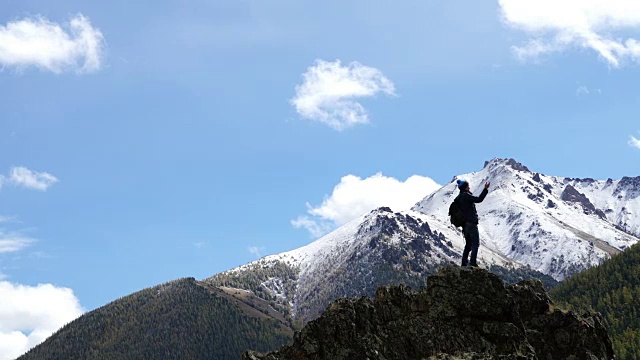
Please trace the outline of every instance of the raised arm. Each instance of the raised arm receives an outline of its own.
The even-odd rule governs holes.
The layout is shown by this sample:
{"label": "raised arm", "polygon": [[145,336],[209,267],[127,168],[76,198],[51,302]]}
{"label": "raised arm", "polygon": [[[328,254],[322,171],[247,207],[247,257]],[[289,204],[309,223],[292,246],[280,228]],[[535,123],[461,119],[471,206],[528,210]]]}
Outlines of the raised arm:
{"label": "raised arm", "polygon": [[486,188],[484,188],[480,195],[480,196],[477,197],[472,195],[468,193],[466,195],[471,202],[476,203],[481,203],[484,199],[488,193],[488,189]]}

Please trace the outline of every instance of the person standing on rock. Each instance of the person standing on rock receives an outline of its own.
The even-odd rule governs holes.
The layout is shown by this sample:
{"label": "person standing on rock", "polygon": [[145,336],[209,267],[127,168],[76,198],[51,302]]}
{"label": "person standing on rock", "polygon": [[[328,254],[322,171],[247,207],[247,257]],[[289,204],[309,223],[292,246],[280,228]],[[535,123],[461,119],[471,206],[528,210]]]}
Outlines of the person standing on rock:
{"label": "person standing on rock", "polygon": [[[476,259],[479,247],[479,237],[478,224],[479,220],[475,204],[482,202],[488,193],[490,182],[486,183],[483,190],[480,195],[476,197],[472,193],[468,182],[460,179],[456,181],[460,192],[454,201],[458,203],[458,205],[464,216],[463,234],[466,242],[462,257],[462,266],[467,266],[478,267]],[[470,262],[468,258],[470,252]]]}

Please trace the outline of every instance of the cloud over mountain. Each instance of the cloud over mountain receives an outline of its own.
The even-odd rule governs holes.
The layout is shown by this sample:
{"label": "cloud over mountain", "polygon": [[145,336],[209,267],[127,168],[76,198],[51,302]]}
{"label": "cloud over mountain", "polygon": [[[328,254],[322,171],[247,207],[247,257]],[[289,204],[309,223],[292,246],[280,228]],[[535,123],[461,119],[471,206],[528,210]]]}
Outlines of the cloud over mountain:
{"label": "cloud over mountain", "polygon": [[323,235],[337,227],[344,224],[373,209],[382,206],[389,206],[395,211],[408,209],[420,200],[440,187],[437,183],[430,178],[418,175],[414,175],[403,181],[378,173],[367,178],[361,178],[355,175],[347,175],[341,178],[340,182],[334,188],[331,194],[326,196],[321,205],[313,206],[307,203],[307,215],[302,215],[291,222],[296,228],[306,228],[315,238]]}

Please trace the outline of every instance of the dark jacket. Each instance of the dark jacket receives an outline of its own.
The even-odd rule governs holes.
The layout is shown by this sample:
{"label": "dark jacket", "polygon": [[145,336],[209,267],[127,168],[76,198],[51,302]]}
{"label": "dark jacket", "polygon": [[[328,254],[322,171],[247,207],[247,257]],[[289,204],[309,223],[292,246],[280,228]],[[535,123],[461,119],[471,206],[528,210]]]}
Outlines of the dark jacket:
{"label": "dark jacket", "polygon": [[488,189],[484,189],[478,197],[474,196],[471,192],[465,191],[461,191],[454,201],[458,202],[459,205],[463,213],[465,218],[465,222],[476,224],[478,224],[478,215],[476,210],[475,203],[479,203],[482,202],[488,193]]}

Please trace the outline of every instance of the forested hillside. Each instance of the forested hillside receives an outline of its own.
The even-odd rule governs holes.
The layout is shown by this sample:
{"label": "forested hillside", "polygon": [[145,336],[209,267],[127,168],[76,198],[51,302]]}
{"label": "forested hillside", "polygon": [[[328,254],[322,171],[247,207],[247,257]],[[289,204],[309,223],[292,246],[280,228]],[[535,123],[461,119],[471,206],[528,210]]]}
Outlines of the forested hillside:
{"label": "forested hillside", "polygon": [[283,320],[255,307],[247,305],[220,289],[205,287],[190,277],[143,290],[115,301],[103,307],[82,316],[61,329],[44,342],[19,358],[20,360],[69,359],[228,359],[238,359],[243,350],[255,348],[265,351],[277,348],[291,340],[292,331]]}
{"label": "forested hillside", "polygon": [[613,342],[614,348],[619,359],[640,359],[640,244],[636,244],[622,253],[617,255],[597,266],[574,276],[558,285],[551,293],[552,297],[563,306],[579,312],[590,309],[601,312],[608,323]]}

